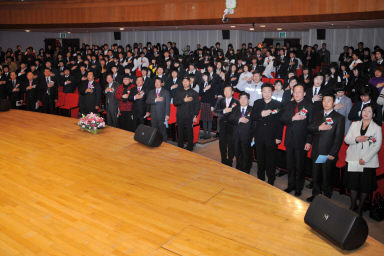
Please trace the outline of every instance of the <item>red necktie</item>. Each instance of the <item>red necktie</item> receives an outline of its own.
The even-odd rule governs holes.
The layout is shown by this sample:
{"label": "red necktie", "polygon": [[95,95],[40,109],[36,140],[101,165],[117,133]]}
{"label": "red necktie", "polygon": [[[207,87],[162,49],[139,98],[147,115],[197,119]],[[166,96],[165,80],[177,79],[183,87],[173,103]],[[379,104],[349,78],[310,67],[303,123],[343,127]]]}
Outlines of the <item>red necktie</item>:
{"label": "red necktie", "polygon": [[298,109],[298,104],[297,102],[295,109],[295,114],[299,112]]}

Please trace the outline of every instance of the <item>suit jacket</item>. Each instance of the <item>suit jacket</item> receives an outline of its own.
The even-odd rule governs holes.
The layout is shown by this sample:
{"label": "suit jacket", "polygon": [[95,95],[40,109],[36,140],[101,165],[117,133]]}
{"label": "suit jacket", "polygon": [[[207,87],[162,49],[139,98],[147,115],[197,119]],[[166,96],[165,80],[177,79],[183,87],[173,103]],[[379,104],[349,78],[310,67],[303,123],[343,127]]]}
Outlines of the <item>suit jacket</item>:
{"label": "suit jacket", "polygon": [[284,90],[284,92],[282,98],[282,104],[284,105],[291,101],[293,95],[291,91],[292,90]]}
{"label": "suit jacket", "polygon": [[[222,112],[226,107],[226,98],[224,97],[217,100],[214,112],[219,118],[220,130],[220,134],[222,133],[226,135],[232,135],[235,129],[235,125],[231,122],[229,118],[231,114],[231,112],[227,113]],[[229,107],[235,108],[234,107],[239,105],[239,101],[236,99],[232,97],[232,98],[229,105]]]}
{"label": "suit jacket", "polygon": [[138,94],[138,90],[137,86],[136,86],[131,89],[131,93],[129,95],[128,100],[133,102],[132,109],[134,115],[138,117],[144,117],[146,110],[147,110],[146,106],[146,100],[148,92],[142,85],[141,92],[145,94],[143,94],[143,98],[139,99],[135,99],[135,95]]}
{"label": "suit jacket", "polygon": [[63,92],[66,93],[72,93],[74,92],[76,88],[76,84],[75,79],[72,75],[67,76],[69,77],[61,76],[60,79],[60,83],[63,87]]}
{"label": "suit jacket", "polygon": [[[255,101],[252,112],[253,127],[253,135],[255,138],[256,143],[259,142],[263,142],[269,146],[276,146],[275,140],[277,139],[282,140],[283,125],[280,120],[282,105],[280,102],[272,99],[269,103],[265,103],[264,99],[260,99]],[[263,117],[261,115],[262,110],[278,110],[277,114],[270,114],[269,116]]]}
{"label": "suit jacket", "polygon": [[35,104],[38,98],[38,80],[34,79],[32,81],[32,88],[28,90],[27,91],[27,86],[28,88],[30,84],[29,80],[24,81],[23,86],[24,89],[25,87],[26,96],[26,100],[27,104]]}
{"label": "suit jacket", "polygon": [[234,127],[234,138],[241,141],[241,143],[246,143],[250,144],[250,143],[252,136],[252,106],[248,105],[245,112],[245,117],[250,121],[247,123],[243,123],[239,122],[239,120],[242,116],[240,104],[233,108],[228,117],[229,123],[231,123]]}
{"label": "suit jacket", "polygon": [[[177,114],[176,116],[177,120],[184,119],[193,119],[194,116],[198,116],[201,107],[199,99],[199,94],[195,91],[192,89],[184,90],[186,89],[181,89],[176,92],[174,100],[174,104],[177,108]],[[184,102],[184,98],[187,96],[193,98],[193,100],[189,102]]]}
{"label": "suit jacket", "polygon": [[[312,135],[308,130],[308,126],[312,123],[313,109],[313,103],[303,100],[297,104],[296,101],[291,101],[287,103],[284,107],[282,115],[280,120],[286,125],[285,146],[300,150],[303,149],[304,151],[304,144],[312,142]],[[303,120],[293,121],[292,122],[292,118],[295,114],[295,109],[297,105],[299,113],[304,107],[307,111],[307,115],[306,113],[307,118]]]}
{"label": "suit jacket", "polygon": [[343,141],[344,136],[345,122],[345,117],[333,110],[327,117],[333,119],[332,129],[324,131],[319,131],[318,127],[325,121],[324,112],[325,111],[321,111],[314,114],[313,122],[309,125],[308,130],[313,134],[312,147],[311,159],[315,162],[319,155],[329,155],[333,156],[337,158],[339,150]]}
{"label": "suit jacket", "polygon": [[81,98],[83,102],[82,106],[87,110],[91,110],[95,109],[95,107],[100,105],[101,101],[101,89],[100,84],[95,81],[91,82],[94,88],[92,93],[84,91],[88,88],[88,80],[84,80],[81,85],[79,89],[79,95],[80,93],[83,97]]}
{"label": "suit jacket", "polygon": [[43,102],[45,101],[58,99],[58,82],[55,75],[55,77],[50,77],[50,80],[54,82],[54,86],[49,88],[45,76],[42,76],[38,84],[38,99]]}
{"label": "suit jacket", "polygon": [[8,80],[6,76],[3,73],[0,77],[0,99],[6,99],[9,95],[9,91],[10,91],[9,87],[9,83],[6,81]]}
{"label": "suit jacket", "polygon": [[[170,92],[170,97],[173,98],[175,97],[176,90],[183,89],[182,83],[181,79],[177,78],[176,81],[176,83],[173,82],[173,78],[170,76],[166,81],[164,87],[164,88]],[[171,89],[171,86],[175,85],[173,84],[177,84],[178,86],[177,88],[173,89]]]}
{"label": "suit jacket", "polygon": [[[112,86],[113,92],[105,92],[105,89],[104,92],[106,99],[106,107],[109,109],[117,110],[118,106],[119,108],[119,103],[120,103],[118,99],[116,99],[115,95],[117,90],[119,86],[119,84],[115,82],[112,82]],[[106,88],[110,86],[107,83]]]}
{"label": "suit jacket", "polygon": [[378,152],[380,151],[382,143],[382,132],[381,127],[374,122],[370,123],[365,136],[373,136],[377,139],[375,143],[371,143],[367,141],[362,143],[361,142],[357,143],[355,139],[362,134],[360,132],[362,124],[362,121],[353,122],[344,140],[349,145],[346,156],[346,161],[358,161],[362,159],[366,162],[364,166],[366,168],[379,168],[379,161]]}
{"label": "suit jacket", "polygon": [[159,95],[161,97],[163,97],[163,101],[159,102],[155,102],[156,96],[156,89],[151,89],[153,90],[149,91],[146,99],[146,103],[151,106],[150,107],[151,120],[159,122],[164,122],[165,118],[165,116],[170,114],[170,97],[169,93],[166,89],[162,88],[161,89]]}
{"label": "suit jacket", "polygon": [[[305,92],[306,92],[305,99],[311,103],[313,103],[314,111],[314,112],[318,112],[322,110],[323,109],[322,105],[322,101],[320,100],[321,101],[312,102],[312,99],[314,95],[313,92],[313,86],[312,86],[308,88],[307,88]],[[323,96],[328,93],[333,93],[333,91],[331,92],[326,86],[322,85],[318,91],[317,93],[322,95]]]}
{"label": "suit jacket", "polygon": [[[348,115],[348,119],[352,121],[359,121],[362,119],[361,114],[362,105],[362,101],[359,101],[353,105]],[[376,109],[376,115],[373,119],[376,123],[377,124],[381,126],[382,122],[382,107],[371,100],[372,107]]]}
{"label": "suit jacket", "polygon": [[293,64],[289,64],[291,63],[291,59],[288,58],[288,72],[294,72],[296,75],[296,70],[298,66],[298,60],[296,58],[293,60]]}

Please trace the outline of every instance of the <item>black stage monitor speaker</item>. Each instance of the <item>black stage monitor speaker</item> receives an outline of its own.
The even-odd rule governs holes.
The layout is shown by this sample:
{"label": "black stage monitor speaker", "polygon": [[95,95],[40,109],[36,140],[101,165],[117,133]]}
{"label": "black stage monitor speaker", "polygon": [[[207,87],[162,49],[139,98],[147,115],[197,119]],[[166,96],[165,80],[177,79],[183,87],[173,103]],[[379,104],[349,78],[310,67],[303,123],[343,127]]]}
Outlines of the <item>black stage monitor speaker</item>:
{"label": "black stage monitor speaker", "polygon": [[326,38],[326,30],[324,29],[317,29],[317,40],[325,40]]}
{"label": "black stage monitor speaker", "polygon": [[223,40],[229,40],[230,38],[230,30],[222,30],[222,36]]}
{"label": "black stage monitor speaker", "polygon": [[351,250],[359,248],[365,241],[368,235],[368,227],[366,221],[359,215],[347,209],[338,206],[331,200],[322,195],[320,195],[315,197],[315,198],[307,210],[304,221],[315,230],[327,238],[343,250]]}
{"label": "black stage monitor speaker", "polygon": [[137,128],[134,137],[135,140],[144,144],[151,147],[156,147],[160,146],[163,140],[162,134],[160,132],[157,128],[155,128],[141,124]]}
{"label": "black stage monitor speaker", "polygon": [[9,100],[5,99],[0,99],[0,111],[6,111],[10,109],[11,108],[11,104]]}
{"label": "black stage monitor speaker", "polygon": [[121,40],[121,32],[114,32],[114,40]]}

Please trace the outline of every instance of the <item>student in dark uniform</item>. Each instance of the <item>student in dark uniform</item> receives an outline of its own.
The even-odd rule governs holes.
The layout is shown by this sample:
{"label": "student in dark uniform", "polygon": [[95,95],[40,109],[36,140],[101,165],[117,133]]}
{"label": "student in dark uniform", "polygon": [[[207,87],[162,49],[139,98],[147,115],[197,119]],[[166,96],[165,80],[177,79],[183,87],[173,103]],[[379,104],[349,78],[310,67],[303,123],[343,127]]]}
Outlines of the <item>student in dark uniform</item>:
{"label": "student in dark uniform", "polygon": [[251,116],[252,108],[249,104],[249,99],[250,97],[248,93],[242,92],[239,99],[239,105],[233,108],[232,112],[230,113],[229,118],[230,122],[234,125],[235,129],[234,134],[234,144],[236,160],[236,168],[244,172],[249,173],[252,165],[251,150],[251,145],[252,123]]}
{"label": "student in dark uniform", "polygon": [[115,95],[117,90],[119,86],[119,84],[113,80],[112,74],[108,74],[107,76],[106,74],[106,83],[104,92],[106,100],[105,101],[106,105],[107,119],[107,125],[115,127],[117,127],[118,110],[119,106],[119,102],[116,98]]}
{"label": "student in dark uniform", "polygon": [[227,85],[224,89],[224,97],[219,99],[216,104],[214,112],[219,118],[220,131],[219,136],[219,144],[221,156],[221,162],[229,166],[232,166],[234,156],[235,152],[234,147],[234,132],[235,128],[234,124],[230,122],[229,117],[234,107],[240,104],[237,99],[233,98],[233,91],[231,85]]}
{"label": "student in dark uniform", "polygon": [[22,105],[22,101],[24,100],[23,94],[24,96],[24,84],[17,76],[15,72],[11,72],[10,74],[10,78],[8,82],[8,86],[7,87],[9,91],[8,93],[11,103],[12,108],[21,109]]}
{"label": "student in dark uniform", "polygon": [[304,185],[304,167],[305,155],[311,148],[312,137],[308,130],[308,126],[312,123],[313,107],[311,102],[304,100],[305,93],[303,84],[296,84],[293,89],[293,96],[294,100],[287,103],[284,107],[281,120],[286,126],[285,147],[286,145],[286,155],[288,174],[288,187],[284,190],[288,193],[295,190],[295,196],[300,196]]}
{"label": "student in dark uniform", "polygon": [[60,83],[63,87],[63,93],[72,93],[75,91],[76,87],[75,79],[74,78],[70,73],[70,69],[66,67],[64,70],[64,72],[63,76],[60,77]]}
{"label": "student in dark uniform", "polygon": [[182,148],[184,147],[184,138],[185,136],[184,131],[184,127],[186,130],[186,135],[188,142],[187,149],[191,151],[193,150],[193,123],[197,121],[197,117],[199,113],[200,109],[200,105],[199,96],[197,92],[192,89],[191,90],[189,77],[185,76],[182,81],[183,86],[183,90],[178,90],[175,95],[174,104],[177,108],[177,113],[176,118],[178,129],[178,146]]}
{"label": "student in dark uniform", "polygon": [[[323,110],[314,114],[313,122],[308,128],[313,135],[313,139],[311,156],[313,163],[312,174],[313,188],[311,197],[307,198],[307,201],[312,202],[315,196],[322,193],[326,196],[330,198],[332,194],[334,177],[333,172],[335,170],[338,153],[344,138],[345,121],[345,117],[333,110],[334,106],[335,96],[332,94],[325,94],[322,99]],[[317,162],[319,155],[328,156],[324,163]]]}
{"label": "student in dark uniform", "polygon": [[207,139],[211,138],[211,134],[210,134],[212,127],[212,123],[213,117],[212,112],[214,109],[215,99],[215,95],[216,91],[211,79],[211,81],[209,81],[209,75],[208,73],[204,73],[202,77],[204,82],[200,85],[199,92],[201,99],[201,117],[200,119],[203,123],[203,129],[204,133],[202,137],[203,139]]}
{"label": "student in dark uniform", "polygon": [[258,178],[264,181],[265,179],[265,174],[267,174],[269,184],[273,185],[275,180],[276,166],[276,156],[277,146],[280,142],[281,144],[283,127],[280,121],[281,110],[282,106],[280,102],[272,99],[273,87],[270,83],[265,83],[262,87],[262,99],[256,100],[253,106],[252,114],[252,118],[254,125],[254,131],[253,131],[256,148],[256,154],[258,162]]}

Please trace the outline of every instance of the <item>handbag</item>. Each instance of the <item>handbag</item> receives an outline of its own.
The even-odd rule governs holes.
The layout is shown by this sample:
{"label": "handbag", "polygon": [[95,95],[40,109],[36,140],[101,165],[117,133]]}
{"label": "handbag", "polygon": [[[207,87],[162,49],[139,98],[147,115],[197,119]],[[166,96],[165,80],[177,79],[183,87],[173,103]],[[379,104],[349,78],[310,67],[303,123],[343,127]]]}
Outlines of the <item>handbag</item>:
{"label": "handbag", "polygon": [[371,218],[377,221],[380,221],[384,220],[384,198],[378,191],[375,196],[373,202],[373,204],[370,211],[370,218]]}

